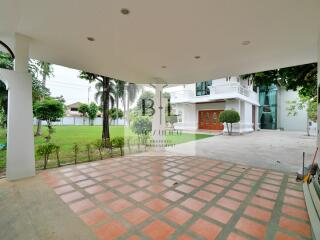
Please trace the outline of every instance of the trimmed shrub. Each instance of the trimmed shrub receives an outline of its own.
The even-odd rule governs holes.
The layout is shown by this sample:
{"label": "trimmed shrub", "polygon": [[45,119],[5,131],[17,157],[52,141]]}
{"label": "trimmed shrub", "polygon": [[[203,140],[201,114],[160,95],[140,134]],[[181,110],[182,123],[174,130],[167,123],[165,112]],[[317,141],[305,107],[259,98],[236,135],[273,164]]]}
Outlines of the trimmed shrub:
{"label": "trimmed shrub", "polygon": [[124,155],[123,151],[124,143],[124,138],[122,137],[114,137],[116,138],[112,138],[111,141],[113,147],[118,148],[120,149],[121,155],[122,156]]}
{"label": "trimmed shrub", "polygon": [[148,135],[152,130],[152,123],[149,117],[143,116],[137,116],[133,121],[131,128],[134,133],[138,135]]}
{"label": "trimmed shrub", "polygon": [[100,158],[102,161],[103,157],[102,154],[103,142],[100,138],[99,140],[95,141],[93,144],[98,150],[99,152]]}
{"label": "trimmed shrub", "polygon": [[79,144],[78,143],[74,143],[73,147],[74,157],[74,164],[77,164],[79,149],[80,151]]}
{"label": "trimmed shrub", "polygon": [[[36,152],[39,156],[44,157],[44,164],[43,169],[46,169],[47,167],[48,160],[51,153],[52,154],[55,150],[58,158],[58,154],[59,150],[57,150],[57,148],[61,149],[58,146],[52,143],[49,143],[38,146]],[[60,162],[58,159],[58,163],[60,166]]]}
{"label": "trimmed shrub", "polygon": [[[238,112],[234,110],[224,110],[224,111],[220,113],[219,118],[220,122],[226,123],[228,134],[231,135],[232,133],[232,124],[240,121],[240,116]],[[229,123],[231,126],[231,130],[229,130]]]}

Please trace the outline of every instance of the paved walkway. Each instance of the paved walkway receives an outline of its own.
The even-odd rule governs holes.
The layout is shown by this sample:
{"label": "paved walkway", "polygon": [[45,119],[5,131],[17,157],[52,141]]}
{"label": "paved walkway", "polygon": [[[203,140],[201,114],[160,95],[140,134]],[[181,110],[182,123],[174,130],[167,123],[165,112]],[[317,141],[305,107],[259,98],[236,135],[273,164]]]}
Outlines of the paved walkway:
{"label": "paved walkway", "polygon": [[174,147],[167,148],[167,151],[181,155],[207,157],[212,159],[250,165],[253,166],[289,172],[295,172],[302,168],[302,154],[304,150],[306,153],[306,161],[309,165],[311,162],[312,156],[316,146],[316,136],[307,137],[304,133],[298,132],[289,132],[264,130],[248,134],[237,136],[230,136],[224,135],[216,136],[195,141],[177,145]]}
{"label": "paved walkway", "polygon": [[294,182],[294,176],[274,171],[249,167],[242,165],[222,162],[196,157],[170,156],[128,156],[40,172],[39,176],[16,182],[0,181],[1,196],[0,239],[108,239],[170,239],[175,240],[200,239],[277,239],[311,239],[310,225],[300,185]]}

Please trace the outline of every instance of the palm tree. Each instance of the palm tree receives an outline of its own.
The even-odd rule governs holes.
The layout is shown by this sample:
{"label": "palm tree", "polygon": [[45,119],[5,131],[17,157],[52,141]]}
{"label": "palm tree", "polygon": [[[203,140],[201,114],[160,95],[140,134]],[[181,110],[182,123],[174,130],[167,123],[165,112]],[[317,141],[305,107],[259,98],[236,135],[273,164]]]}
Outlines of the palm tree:
{"label": "palm tree", "polygon": [[110,89],[111,91],[110,86],[112,86],[112,80],[111,78],[95,74],[83,71],[82,72],[81,70],[79,78],[87,80],[90,82],[100,82],[102,87],[102,96],[101,100],[102,106],[103,126],[102,135],[102,139],[105,147],[107,143],[110,139],[109,120],[109,111]]}
{"label": "palm tree", "polygon": [[[94,97],[96,102],[98,103],[100,102],[102,106],[103,100],[102,102],[103,92],[103,83],[99,81],[95,84],[96,91],[98,92],[96,92]],[[110,79],[109,88],[110,88],[109,93],[109,107],[113,108],[115,103],[115,84],[114,80]]]}
{"label": "palm tree", "polygon": [[130,104],[132,104],[136,99],[141,89],[142,88],[138,85],[133,83],[127,83],[126,86],[126,98],[124,102],[124,110],[125,114],[126,124],[129,125],[129,114]]}
{"label": "palm tree", "polygon": [[[53,72],[54,72],[52,64],[42,61],[37,61],[39,60],[35,61],[33,67],[35,68],[36,72],[37,75],[41,75],[42,79],[42,87],[46,88],[46,83],[47,79],[51,76],[53,76]],[[37,120],[37,129],[35,135],[36,136],[41,136],[42,134],[41,129],[41,125],[42,121],[41,120]],[[40,99],[43,100],[43,98]]]}
{"label": "palm tree", "polygon": [[[125,86],[125,82],[120,80],[114,80],[115,82],[115,97],[116,105],[116,109],[119,110],[119,102],[120,98],[124,103],[123,99],[124,101],[124,94]],[[118,126],[119,121],[119,117],[118,115],[119,111],[116,111],[117,124]]]}

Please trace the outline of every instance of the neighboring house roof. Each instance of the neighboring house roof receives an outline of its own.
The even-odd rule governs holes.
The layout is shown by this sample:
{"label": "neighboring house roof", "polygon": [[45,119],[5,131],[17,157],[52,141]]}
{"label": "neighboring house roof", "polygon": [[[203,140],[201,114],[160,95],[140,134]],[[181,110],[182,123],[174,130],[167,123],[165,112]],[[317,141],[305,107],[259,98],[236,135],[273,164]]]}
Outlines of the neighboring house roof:
{"label": "neighboring house roof", "polygon": [[76,102],[74,103],[73,103],[69,105],[67,105],[67,107],[68,109],[73,108],[79,108],[81,104],[84,104],[80,102]]}

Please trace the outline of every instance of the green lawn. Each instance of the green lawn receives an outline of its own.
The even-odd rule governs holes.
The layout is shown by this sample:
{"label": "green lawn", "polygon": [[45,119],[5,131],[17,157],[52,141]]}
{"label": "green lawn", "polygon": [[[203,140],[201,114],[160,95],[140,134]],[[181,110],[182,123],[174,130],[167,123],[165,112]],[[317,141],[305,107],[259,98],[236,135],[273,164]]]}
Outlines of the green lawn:
{"label": "green lawn", "polygon": [[[83,161],[87,160],[86,144],[91,143],[99,139],[100,139],[102,128],[102,126],[56,126],[55,131],[52,136],[51,142],[56,144],[60,146],[61,150],[61,158],[62,162],[72,162],[73,157],[73,153],[72,148],[74,143],[80,143],[82,155],[80,155],[80,161],[83,160]],[[171,144],[177,144],[192,141],[209,137],[213,135],[201,134],[194,134],[184,133],[180,135],[173,135],[167,136],[167,141]],[[135,135],[128,129],[126,129],[122,126],[110,126],[110,133],[111,137],[120,136],[126,137]],[[3,169],[5,166],[5,151],[0,151],[0,169]],[[5,130],[0,128],[0,143],[5,143],[6,141]],[[35,146],[45,143],[45,138],[41,136],[35,138]],[[39,156],[36,156],[36,160],[40,163],[36,165],[39,167],[42,163],[42,159],[39,159]],[[47,135],[46,127],[43,127],[43,136]],[[95,159],[99,158],[98,157],[98,152],[95,152]],[[56,163],[52,163],[53,166]]]}

